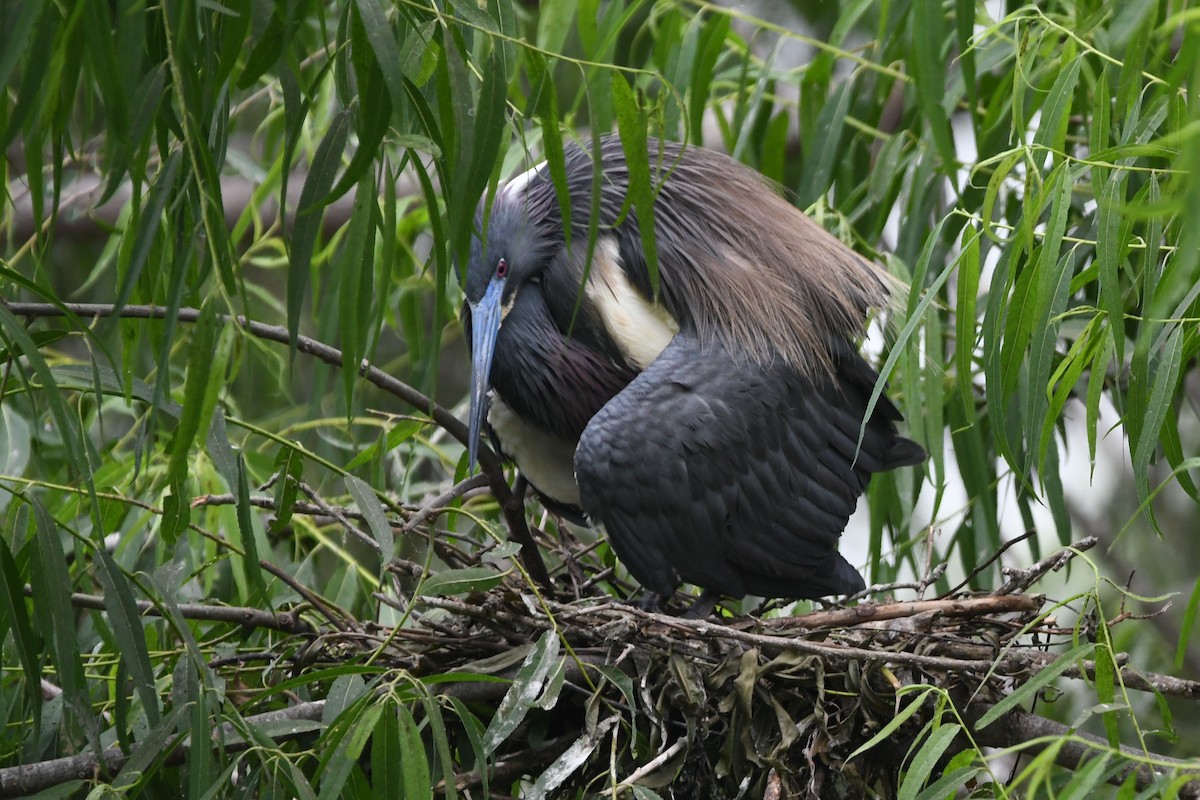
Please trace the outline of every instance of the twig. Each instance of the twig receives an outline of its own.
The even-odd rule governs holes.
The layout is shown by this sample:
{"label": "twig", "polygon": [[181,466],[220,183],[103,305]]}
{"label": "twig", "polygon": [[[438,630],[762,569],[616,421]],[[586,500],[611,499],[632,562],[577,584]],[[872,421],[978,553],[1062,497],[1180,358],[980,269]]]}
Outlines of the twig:
{"label": "twig", "polygon": [[956,586],[947,592],[943,596],[952,596],[968,585],[972,579],[988,568],[1008,550],[1017,544],[1025,541],[1036,534],[1036,530],[1029,530],[1024,533],[1002,544],[1000,548],[990,557],[981,564],[977,565],[966,578]]}
{"label": "twig", "polygon": [[[233,505],[237,503],[237,498],[231,494],[206,494],[193,498],[191,505],[194,508],[204,506],[222,506]],[[293,512],[309,516],[328,516],[325,508],[316,504],[297,500],[293,505]],[[249,505],[268,511],[277,511],[277,504],[273,497],[259,496],[249,496]],[[365,522],[365,517],[359,510],[342,507],[333,507],[343,516]],[[393,523],[393,529],[398,529],[401,525]]]}
{"label": "twig", "polygon": [[[1157,673],[1144,671],[1120,664],[1120,678],[1125,688],[1140,691],[1152,692],[1194,700],[1200,700],[1200,682]],[[1056,654],[1026,649],[1019,649],[1006,652],[999,662],[1006,673],[1039,672],[1049,667],[1056,661]],[[955,657],[978,659],[993,657],[994,649],[985,645],[963,642],[948,642],[939,644],[933,648],[936,652]],[[1089,660],[1066,669],[1062,675],[1067,678],[1096,680],[1095,662]]]}
{"label": "twig", "polygon": [[405,532],[411,532],[426,521],[442,511],[452,502],[473,489],[484,487],[488,484],[488,477],[481,473],[469,477],[442,493],[423,503],[401,528]]}
{"label": "twig", "polygon": [[947,566],[944,562],[931,567],[925,577],[918,581],[908,581],[874,585],[868,587],[862,591],[845,598],[844,602],[851,602],[876,595],[894,592],[901,589],[910,589],[918,592],[918,597],[930,585],[936,582],[945,573]]}
{"label": "twig", "polygon": [[632,786],[675,756],[687,746],[687,737],[679,737],[672,745],[661,752],[648,762],[634,771],[617,786],[621,787]]}
{"label": "twig", "polygon": [[1059,570],[1080,552],[1090,549],[1098,543],[1098,539],[1093,536],[1088,536],[1069,547],[1063,548],[1049,557],[1038,562],[1028,569],[1022,570],[1007,567],[1004,571],[1008,578],[1004,585],[996,590],[995,594],[1002,595],[1025,590],[1048,572]]}
{"label": "twig", "polygon": [[[188,619],[229,623],[248,627],[263,628],[294,634],[313,634],[317,632],[314,626],[299,615],[298,611],[272,612],[249,607],[221,606],[188,603],[176,604],[181,616]],[[108,607],[103,596],[78,593],[71,593],[71,602],[75,607],[106,611]],[[162,610],[150,601],[134,600],[138,611],[142,616],[162,616]],[[24,591],[27,596],[32,596],[33,592],[31,585],[24,585]]]}
{"label": "twig", "polygon": [[333,507],[324,501],[315,490],[302,480],[298,486],[321,510],[339,523],[344,529],[376,552],[381,554],[385,559],[392,554],[383,554],[381,545],[375,538],[369,535],[352,523],[340,510]]}
{"label": "twig", "polygon": [[[534,582],[545,589],[551,586],[549,575],[524,517],[522,500],[514,496],[505,479],[502,463],[497,455],[481,443],[477,460],[503,512],[510,536],[521,545],[521,560]],[[466,425],[449,411],[415,389],[385,373],[364,360],[357,370],[370,383],[429,415],[433,421],[462,444],[467,445],[469,433]],[[64,316],[63,308],[81,317],[107,317],[115,315],[115,306],[110,304],[63,304],[62,308],[49,303],[11,303],[0,299],[16,315],[32,318]],[[259,338],[284,344],[292,344],[286,328],[249,320],[243,316],[217,315],[224,322],[232,321],[244,330]],[[295,342],[296,349],[335,367],[343,367],[343,355],[340,350],[303,335],[296,335]],[[167,308],[151,305],[127,305],[120,309],[120,318],[162,319],[166,316]],[[177,315],[178,320],[191,323],[198,320],[200,312],[193,308],[180,308]]]}
{"label": "twig", "polygon": [[285,572],[270,562],[264,560],[260,562],[261,567],[285,583],[325,616],[335,627],[344,632],[358,627],[358,622],[344,612],[335,609],[317,594],[295,580]]}
{"label": "twig", "polygon": [[1041,608],[1045,598],[1040,595],[1006,595],[955,599],[912,601],[893,603],[864,603],[851,607],[821,611],[795,617],[782,617],[762,622],[763,626],[771,630],[786,631],[797,628],[808,629],[851,626],[866,622],[896,619],[929,613],[950,617],[971,617],[1002,613],[1036,611]]}

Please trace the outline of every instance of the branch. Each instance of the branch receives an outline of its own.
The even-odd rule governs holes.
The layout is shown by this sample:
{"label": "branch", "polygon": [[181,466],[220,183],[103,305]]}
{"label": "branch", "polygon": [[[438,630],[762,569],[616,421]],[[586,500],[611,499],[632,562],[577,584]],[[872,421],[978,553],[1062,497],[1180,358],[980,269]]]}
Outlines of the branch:
{"label": "branch", "polygon": [[[511,536],[521,547],[520,558],[531,577],[540,587],[549,588],[552,583],[524,516],[523,499],[515,497],[505,479],[502,462],[496,454],[486,446],[480,446],[477,459],[502,510]],[[465,446],[469,439],[467,426],[449,411],[418,391],[375,367],[364,359],[358,370],[370,383],[417,409],[427,413],[436,424]],[[65,316],[64,308],[80,317],[111,317],[146,319],[164,319],[168,310],[162,306],[126,305],[116,315],[116,306],[109,304],[65,304],[61,307],[45,303],[11,303],[1,300],[14,315],[32,318]],[[291,343],[287,328],[251,321],[243,316],[218,315],[223,322],[232,322],[258,338],[287,345]],[[295,342],[297,349],[335,367],[343,368],[343,357],[340,350],[303,335],[297,335]],[[177,315],[179,321],[193,323],[199,318],[199,310],[191,308],[180,308]]]}
{"label": "branch", "polygon": [[1058,571],[1080,552],[1088,550],[1095,546],[1099,540],[1093,536],[1088,536],[1072,545],[1061,549],[1047,558],[1024,570],[1013,568],[1006,568],[1002,571],[1009,578],[994,594],[1001,595],[1024,591],[1049,571]]}
{"label": "branch", "polygon": [[820,628],[847,627],[867,622],[897,619],[926,614],[948,617],[971,617],[1003,613],[1036,611],[1041,608],[1045,598],[1040,595],[1008,595],[967,598],[886,603],[866,602],[854,607],[830,609],[795,617],[783,617],[767,621],[764,625],[772,630],[783,631],[799,628],[808,630]]}
{"label": "branch", "polygon": [[[316,629],[295,610],[287,612],[271,612],[249,607],[223,606],[184,603],[175,605],[185,619],[221,622],[250,627],[270,629],[293,634],[316,634]],[[75,607],[106,611],[108,607],[103,596],[78,593],[72,593],[71,602]],[[162,616],[162,610],[150,601],[136,600],[137,610],[144,616]],[[33,596],[32,586],[24,585],[25,596]]]}

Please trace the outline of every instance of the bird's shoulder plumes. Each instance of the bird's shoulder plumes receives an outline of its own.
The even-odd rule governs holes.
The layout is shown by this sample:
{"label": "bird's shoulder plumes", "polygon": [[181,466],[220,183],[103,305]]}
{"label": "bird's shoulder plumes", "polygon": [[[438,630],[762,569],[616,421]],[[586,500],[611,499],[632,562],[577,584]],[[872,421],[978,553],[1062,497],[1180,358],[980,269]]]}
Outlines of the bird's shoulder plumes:
{"label": "bird's shoulder plumes", "polygon": [[[881,268],[867,262],[782,197],[764,177],[739,162],[710,150],[650,139],[649,152],[657,193],[654,214],[660,282],[660,301],[681,328],[703,341],[719,340],[728,349],[764,364],[780,357],[805,373],[831,368],[829,337],[854,338],[861,334],[869,309],[887,305],[894,282]],[[630,282],[648,298],[653,294],[635,213],[623,216],[630,177],[620,139],[612,134],[601,139],[600,236],[615,236],[622,266]],[[572,248],[586,248],[593,191],[593,158],[589,151],[576,145],[567,150],[566,164],[572,221]],[[561,229],[560,200],[545,168],[523,179],[518,190],[508,194],[508,202],[519,199],[531,221],[552,221]]]}

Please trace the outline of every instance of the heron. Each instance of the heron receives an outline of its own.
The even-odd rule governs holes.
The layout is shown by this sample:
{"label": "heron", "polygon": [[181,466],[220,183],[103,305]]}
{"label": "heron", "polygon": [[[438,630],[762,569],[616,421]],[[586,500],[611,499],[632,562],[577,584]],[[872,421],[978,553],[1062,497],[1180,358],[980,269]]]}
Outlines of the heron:
{"label": "heron", "polygon": [[686,582],[703,590],[693,608],[703,616],[721,596],[808,599],[854,594],[866,588],[860,573],[837,551],[840,537],[873,473],[922,463],[925,450],[898,432],[901,413],[885,394],[869,404],[878,376],[855,347],[873,310],[887,305],[895,283],[882,268],[865,260],[786,200],[761,174],[717,151],[651,138],[648,143],[655,197],[652,215],[658,278],[653,282],[636,212],[627,206],[630,172],[620,138],[601,136],[597,152],[574,143],[564,153],[568,215],[545,163],[497,187],[488,209],[481,200],[468,264],[460,276],[465,296],[463,318],[472,358],[468,458],[472,468],[483,429],[503,458],[513,462],[545,507],[569,520],[597,527],[655,608]]}

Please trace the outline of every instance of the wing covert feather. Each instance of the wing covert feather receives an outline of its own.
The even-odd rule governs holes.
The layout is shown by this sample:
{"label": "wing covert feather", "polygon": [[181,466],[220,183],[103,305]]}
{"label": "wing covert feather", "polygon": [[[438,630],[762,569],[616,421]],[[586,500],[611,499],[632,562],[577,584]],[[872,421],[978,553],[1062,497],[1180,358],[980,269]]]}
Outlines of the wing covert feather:
{"label": "wing covert feather", "polygon": [[835,349],[836,378],[805,376],[782,362],[769,368],[732,355],[719,343],[702,343],[681,333],[651,365],[589,421],[576,451],[575,465],[582,506],[593,521],[603,524],[617,553],[635,577],[652,592],[669,595],[682,580],[731,596],[816,597],[859,590],[863,580],[837,552],[838,539],[872,471],[899,465],[894,456],[915,457],[907,448],[921,449],[896,434],[894,422],[900,414],[882,397],[866,430],[861,450],[856,453],[859,428],[875,374],[848,345]]}

